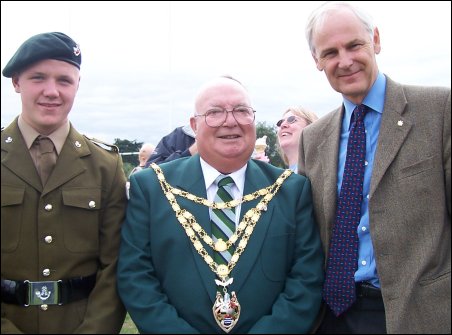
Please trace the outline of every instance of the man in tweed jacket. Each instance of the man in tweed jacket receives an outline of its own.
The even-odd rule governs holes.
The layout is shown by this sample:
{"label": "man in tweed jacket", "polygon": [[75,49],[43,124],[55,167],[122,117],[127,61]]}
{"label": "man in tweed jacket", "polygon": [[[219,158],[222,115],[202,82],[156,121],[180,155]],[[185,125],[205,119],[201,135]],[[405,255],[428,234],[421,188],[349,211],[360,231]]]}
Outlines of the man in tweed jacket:
{"label": "man in tweed jacket", "polygon": [[355,276],[357,301],[337,318],[325,304],[319,319],[320,323],[319,333],[451,333],[451,280],[450,276],[451,258],[451,131],[451,88],[409,86],[398,84],[379,71],[375,57],[381,50],[379,31],[365,13],[345,4],[329,3],[321,7],[311,15],[306,32],[313,57],[319,70],[324,71],[332,87],[343,95],[343,105],[303,130],[300,143],[299,172],[312,181],[315,217],[320,229],[324,250],[327,255],[335,219],[335,213],[343,175],[351,114],[356,105],[364,104],[371,110],[365,115],[366,141],[365,169],[360,222],[357,228],[359,240],[358,259]]}

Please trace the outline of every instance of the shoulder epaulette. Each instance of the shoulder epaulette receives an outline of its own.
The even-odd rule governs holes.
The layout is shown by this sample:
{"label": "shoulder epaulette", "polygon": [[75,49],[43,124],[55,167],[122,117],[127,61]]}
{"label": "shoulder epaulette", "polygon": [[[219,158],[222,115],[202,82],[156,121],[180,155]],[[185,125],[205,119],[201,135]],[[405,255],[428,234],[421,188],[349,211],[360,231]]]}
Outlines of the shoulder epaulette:
{"label": "shoulder epaulette", "polygon": [[119,153],[119,149],[116,145],[107,143],[98,139],[91,137],[90,137],[86,135],[82,135],[86,138],[98,146],[108,151]]}

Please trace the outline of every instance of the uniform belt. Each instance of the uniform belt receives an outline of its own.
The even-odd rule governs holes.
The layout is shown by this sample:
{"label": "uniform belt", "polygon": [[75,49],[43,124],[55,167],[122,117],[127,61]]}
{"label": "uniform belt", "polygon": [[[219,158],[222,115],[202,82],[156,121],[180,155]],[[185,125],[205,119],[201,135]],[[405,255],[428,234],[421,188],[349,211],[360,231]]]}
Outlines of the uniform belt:
{"label": "uniform belt", "polygon": [[358,297],[373,298],[373,299],[378,298],[382,298],[381,290],[378,288],[367,282],[359,282],[357,283],[356,284],[356,296]]}
{"label": "uniform belt", "polygon": [[13,304],[26,306],[47,304],[48,305],[61,305],[87,298],[95,285],[96,279],[96,274],[84,277],[77,277],[55,281],[39,281],[35,282],[27,280],[21,281],[1,279],[1,299],[3,303]]}

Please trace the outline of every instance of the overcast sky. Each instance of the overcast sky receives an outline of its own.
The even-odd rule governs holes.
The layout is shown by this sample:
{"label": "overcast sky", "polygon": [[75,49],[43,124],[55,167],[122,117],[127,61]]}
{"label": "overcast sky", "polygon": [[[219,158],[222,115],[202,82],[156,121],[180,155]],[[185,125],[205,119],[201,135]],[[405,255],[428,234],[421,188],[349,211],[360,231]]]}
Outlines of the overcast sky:
{"label": "overcast sky", "polygon": [[[341,104],[341,96],[330,87],[323,72],[318,72],[310,54],[304,34],[306,20],[311,11],[320,5],[322,1],[272,1],[259,2],[188,1],[116,2],[76,1],[40,2],[1,1],[1,64],[2,70],[16,50],[27,38],[42,32],[61,31],[72,37],[80,46],[82,52],[81,83],[70,118],[74,126],[82,133],[110,142],[116,138],[156,143],[175,127],[187,123],[194,109],[194,97],[201,84],[216,76],[228,74],[240,80],[249,89],[256,114],[256,120],[274,124],[290,105],[302,105],[322,116]],[[411,2],[391,1],[355,1],[372,15],[380,31],[382,50],[377,59],[381,71],[397,81],[409,84],[451,86],[451,1],[428,1]],[[15,93],[10,80],[1,76],[1,126],[7,126],[20,112],[20,95]]]}

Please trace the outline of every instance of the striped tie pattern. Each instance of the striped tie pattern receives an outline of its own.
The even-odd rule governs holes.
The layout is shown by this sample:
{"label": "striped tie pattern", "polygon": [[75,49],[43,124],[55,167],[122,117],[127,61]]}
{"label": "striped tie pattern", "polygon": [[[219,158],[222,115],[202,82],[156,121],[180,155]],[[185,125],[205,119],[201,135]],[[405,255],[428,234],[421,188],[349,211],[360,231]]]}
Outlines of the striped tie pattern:
{"label": "striped tie pattern", "polygon": [[[212,223],[212,236],[215,243],[219,238],[226,242],[235,230],[235,208],[230,209],[212,209],[211,219]],[[216,178],[215,182],[218,186],[218,190],[214,198],[214,202],[227,202],[232,200],[232,187],[234,184],[233,178],[221,175]],[[234,251],[232,245],[228,250],[221,252],[215,252],[214,259],[218,264],[227,264],[231,258]]]}
{"label": "striped tie pattern", "polygon": [[364,104],[355,108],[352,117],[352,122],[349,135],[343,179],[336,212],[336,220],[333,230],[329,248],[326,275],[323,291],[323,298],[337,317],[347,310],[356,301],[356,293],[354,275],[357,269],[358,253],[358,240],[357,229],[361,216],[361,209],[365,163],[366,139],[363,119],[368,109]]}

